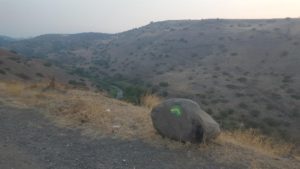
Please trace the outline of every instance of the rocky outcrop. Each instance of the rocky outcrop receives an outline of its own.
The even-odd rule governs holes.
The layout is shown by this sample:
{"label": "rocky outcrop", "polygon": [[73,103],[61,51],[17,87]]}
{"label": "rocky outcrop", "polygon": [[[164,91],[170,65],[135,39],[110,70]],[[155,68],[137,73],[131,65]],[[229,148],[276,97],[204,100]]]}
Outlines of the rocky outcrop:
{"label": "rocky outcrop", "polygon": [[199,105],[195,102],[189,99],[173,98],[174,99],[169,99],[163,102],[154,108],[151,113],[152,121],[155,129],[163,136],[176,140],[184,142],[189,142],[198,143],[207,141],[212,139],[219,135],[220,131],[219,125],[211,116],[201,109]]}

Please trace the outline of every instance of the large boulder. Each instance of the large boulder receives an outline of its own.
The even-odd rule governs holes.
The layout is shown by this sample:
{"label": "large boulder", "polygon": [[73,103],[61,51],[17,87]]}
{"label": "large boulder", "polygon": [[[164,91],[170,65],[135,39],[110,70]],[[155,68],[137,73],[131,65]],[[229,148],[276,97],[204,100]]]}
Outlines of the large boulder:
{"label": "large boulder", "polygon": [[176,140],[184,142],[188,142],[197,143],[204,142],[214,138],[219,135],[220,131],[219,125],[211,116],[201,109],[199,105],[195,102],[191,100],[187,99],[177,98],[172,98],[174,99],[169,99],[163,102],[154,108],[151,113],[152,121],[155,129],[163,136]]}

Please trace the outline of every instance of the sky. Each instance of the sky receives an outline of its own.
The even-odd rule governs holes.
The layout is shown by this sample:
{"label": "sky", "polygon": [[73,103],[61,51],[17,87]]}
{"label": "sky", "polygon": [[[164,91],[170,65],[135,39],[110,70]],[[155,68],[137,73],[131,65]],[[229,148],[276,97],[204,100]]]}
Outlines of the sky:
{"label": "sky", "polygon": [[289,17],[296,18],[300,18],[300,0],[0,0],[0,35],[5,35],[13,37],[30,37],[50,33],[68,33],[91,32],[115,33],[124,31],[142,26],[154,21],[190,19],[201,19],[220,18],[231,19],[284,18]]}

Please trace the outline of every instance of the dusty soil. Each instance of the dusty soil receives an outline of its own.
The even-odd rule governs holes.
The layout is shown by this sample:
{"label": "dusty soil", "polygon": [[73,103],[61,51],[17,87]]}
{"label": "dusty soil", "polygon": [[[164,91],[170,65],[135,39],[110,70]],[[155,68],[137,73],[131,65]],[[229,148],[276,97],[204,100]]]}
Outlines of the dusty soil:
{"label": "dusty soil", "polygon": [[0,107],[0,169],[37,169],[41,168],[54,169],[85,169],[110,169],[127,168],[133,169],[146,168],[165,169],[169,168],[176,169],[189,168],[194,169],[198,168],[205,169],[230,168],[247,168],[247,166],[237,162],[228,166],[221,164],[214,160],[212,154],[201,154],[191,148],[174,150],[166,147],[157,147],[138,140],[131,141],[109,138],[92,138],[81,135],[79,129],[69,129],[56,127],[55,125],[36,110],[30,109],[21,109],[4,106]]}

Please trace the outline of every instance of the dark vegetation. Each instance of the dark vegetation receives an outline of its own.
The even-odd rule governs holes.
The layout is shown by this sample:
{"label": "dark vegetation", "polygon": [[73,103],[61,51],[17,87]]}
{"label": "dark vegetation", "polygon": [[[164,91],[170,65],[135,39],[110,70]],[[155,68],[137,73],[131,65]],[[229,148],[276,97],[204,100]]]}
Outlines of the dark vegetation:
{"label": "dark vegetation", "polygon": [[7,73],[5,71],[0,69],[0,74],[6,75],[5,74]]}
{"label": "dark vegetation", "polygon": [[25,74],[23,73],[18,73],[14,75],[16,75],[16,76],[24,80],[29,80],[32,79]]}
{"label": "dark vegetation", "polygon": [[[123,100],[125,100],[131,102],[135,104],[140,104],[140,98],[145,94],[149,92],[152,92],[153,88],[147,88],[145,83],[137,79],[126,79],[119,76],[118,75],[114,77],[105,76],[99,77],[89,70],[82,68],[75,68],[71,73],[71,74],[75,74],[80,76],[86,78],[90,79],[93,84],[98,90],[103,91],[107,91],[112,97],[116,97],[117,93],[116,87],[120,88],[123,92]],[[82,82],[77,82],[73,80],[68,82],[68,83],[76,86],[79,85],[82,85]]]}

